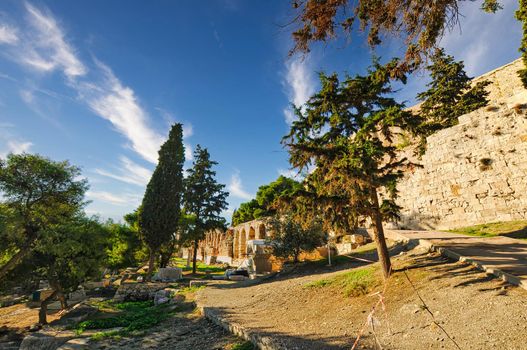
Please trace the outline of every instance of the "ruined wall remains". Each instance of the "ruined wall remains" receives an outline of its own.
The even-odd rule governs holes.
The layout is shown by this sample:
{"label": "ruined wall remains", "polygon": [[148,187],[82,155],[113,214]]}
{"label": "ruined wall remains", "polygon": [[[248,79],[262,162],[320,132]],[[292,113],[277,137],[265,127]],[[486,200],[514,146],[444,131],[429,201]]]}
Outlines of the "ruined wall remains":
{"label": "ruined wall remains", "polygon": [[523,87],[515,71],[523,67],[522,61],[518,60],[479,77],[474,80],[488,79],[493,83],[488,86],[490,102],[489,106],[460,117],[458,125],[440,131],[428,138],[427,151],[420,160],[413,160],[423,167],[417,167],[402,180],[398,187],[401,196],[397,203],[403,207],[402,218],[398,225],[402,228],[421,229],[446,229],[483,223],[521,219],[527,219],[527,93]]}

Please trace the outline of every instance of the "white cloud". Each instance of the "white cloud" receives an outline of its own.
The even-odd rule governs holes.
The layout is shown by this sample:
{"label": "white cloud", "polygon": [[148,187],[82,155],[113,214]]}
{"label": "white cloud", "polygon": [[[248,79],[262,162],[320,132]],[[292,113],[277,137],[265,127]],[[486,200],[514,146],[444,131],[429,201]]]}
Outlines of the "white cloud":
{"label": "white cloud", "polygon": [[19,40],[16,29],[7,25],[0,25],[0,44],[12,44],[10,45],[17,43]]}
{"label": "white cloud", "polygon": [[285,176],[285,177],[297,180],[301,178],[303,178],[302,177],[297,170],[293,169],[278,169],[279,176],[280,175]]}
{"label": "white cloud", "polygon": [[0,150],[0,158],[5,158],[9,153],[18,154],[28,152],[33,144],[33,143],[16,139],[6,137],[6,141],[5,139],[6,144],[4,150]]}
{"label": "white cloud", "polygon": [[194,160],[193,154],[193,150],[192,146],[188,143],[184,143],[185,149],[185,159],[186,161],[190,161]]}
{"label": "white cloud", "polygon": [[91,199],[109,203],[115,205],[127,206],[134,202],[136,206],[139,204],[141,198],[137,195],[128,193],[122,194],[114,194],[109,192],[103,191],[90,191],[92,190],[86,192],[86,196]]}
{"label": "white cloud", "polygon": [[87,102],[88,106],[99,116],[111,122],[117,131],[126,137],[130,142],[130,148],[151,163],[157,163],[159,147],[165,139],[148,125],[149,118],[147,114],[140,106],[133,90],[121,83],[113,73],[110,68],[98,61],[97,64],[103,74],[103,80],[100,84],[86,83],[76,84],[77,88],[80,94],[80,98]]}
{"label": "white cloud", "polygon": [[109,172],[109,171],[101,169],[95,169],[95,173],[100,175],[118,180],[123,182],[140,186],[145,186],[150,179],[152,172],[148,169],[137,164],[128,158],[124,156],[120,157],[121,165],[118,170],[118,173]]}
{"label": "white cloud", "polygon": [[458,60],[463,60],[468,74],[473,76],[482,74],[520,56],[516,49],[520,46],[521,34],[521,23],[513,17],[518,5],[518,0],[502,0],[503,9],[494,14],[488,14],[480,9],[480,4],[476,2],[463,2],[460,8],[461,15],[459,26],[447,33],[440,43],[444,48]]}
{"label": "white cloud", "polygon": [[[286,71],[284,84],[285,86],[287,95],[291,103],[298,107],[303,105],[311,96],[315,91],[315,82],[313,76],[313,70],[307,57],[305,58],[301,57],[297,57],[292,59],[286,63]],[[284,111],[285,118],[287,123],[291,124],[296,118],[292,109],[289,105]]]}
{"label": "white cloud", "polygon": [[71,46],[66,42],[64,33],[56,21],[51,14],[46,13],[26,2],[25,5],[28,15],[28,20],[35,32],[29,37],[24,39],[23,52],[21,55],[22,60],[28,65],[38,70],[45,71],[51,71],[57,69],[61,69],[68,78],[73,78],[87,74],[87,69],[77,57]]}
{"label": "white cloud", "polygon": [[241,179],[239,173],[239,171],[236,171],[231,177],[230,184],[228,185],[228,189],[230,193],[232,196],[247,200],[251,199],[253,196],[249,193],[244,190],[242,184]]}

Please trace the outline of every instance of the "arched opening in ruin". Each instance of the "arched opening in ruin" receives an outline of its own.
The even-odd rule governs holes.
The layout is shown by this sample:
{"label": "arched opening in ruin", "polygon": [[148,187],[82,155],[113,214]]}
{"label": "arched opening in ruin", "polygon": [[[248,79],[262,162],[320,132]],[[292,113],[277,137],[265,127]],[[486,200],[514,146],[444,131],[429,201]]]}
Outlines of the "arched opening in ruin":
{"label": "arched opening in ruin", "polygon": [[264,223],[260,224],[258,228],[258,232],[257,239],[265,239],[266,237],[266,229]]}
{"label": "arched opening in ruin", "polygon": [[256,237],[256,232],[254,228],[254,227],[251,226],[249,230],[249,240],[254,240]]}
{"label": "arched opening in ruin", "polygon": [[247,237],[245,229],[242,229],[241,233],[240,234],[240,239],[239,254],[239,258],[241,258],[245,257],[246,253],[246,239]]}
{"label": "arched opening in ruin", "polygon": [[237,259],[239,256],[239,231],[234,231],[233,248],[233,258]]}

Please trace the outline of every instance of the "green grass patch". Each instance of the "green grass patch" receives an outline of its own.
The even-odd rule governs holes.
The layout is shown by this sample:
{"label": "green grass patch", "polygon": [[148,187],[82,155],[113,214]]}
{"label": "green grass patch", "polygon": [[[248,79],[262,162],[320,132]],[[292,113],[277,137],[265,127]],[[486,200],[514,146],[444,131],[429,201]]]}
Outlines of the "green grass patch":
{"label": "green grass patch", "polygon": [[245,342],[236,344],[230,349],[233,350],[251,350],[255,349],[254,345],[249,341],[245,341]]}
{"label": "green grass patch", "polygon": [[358,296],[367,294],[376,286],[380,283],[378,268],[369,266],[362,268],[357,268],[341,274],[337,274],[334,278],[317,280],[303,286],[307,288],[320,288],[331,287],[342,291],[345,296]]}
{"label": "green grass patch", "polygon": [[[220,274],[224,273],[226,269],[222,266],[220,265],[208,265],[202,262],[198,261],[197,260],[196,267],[197,272],[199,272],[204,273],[209,272],[212,274]],[[172,261],[177,267],[182,268],[183,271],[192,271],[192,265],[189,267],[186,266],[187,260],[182,258],[173,258]]]}
{"label": "green grass patch", "polygon": [[498,222],[478,225],[466,227],[458,228],[448,231],[450,232],[481,237],[485,237],[506,236],[512,238],[527,239],[527,221],[523,220],[517,220],[519,221]]}
{"label": "green grass patch", "polygon": [[200,290],[205,288],[206,286],[204,285],[200,285],[202,286],[198,286],[186,287],[182,289],[180,289],[178,293],[183,294],[195,293]]}
{"label": "green grass patch", "polygon": [[[101,339],[107,337],[112,337],[133,334],[155,326],[167,318],[171,314],[166,309],[166,305],[154,305],[153,301],[135,302],[129,302],[115,303],[110,301],[106,301],[98,304],[101,317],[88,320],[79,323],[76,327],[77,334],[80,334],[86,330],[91,329],[107,329],[121,327],[123,329],[116,331],[104,332],[100,332],[94,335],[94,339]],[[105,317],[110,313],[111,317]]]}

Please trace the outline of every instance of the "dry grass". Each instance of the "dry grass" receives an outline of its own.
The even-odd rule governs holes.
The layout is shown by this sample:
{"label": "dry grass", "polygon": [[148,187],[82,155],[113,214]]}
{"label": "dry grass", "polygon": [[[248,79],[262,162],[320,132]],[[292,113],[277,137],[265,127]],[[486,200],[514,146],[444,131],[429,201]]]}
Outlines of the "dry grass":
{"label": "dry grass", "polygon": [[454,229],[449,231],[451,232],[482,237],[508,236],[506,237],[516,238],[527,239],[527,220],[517,220],[519,221],[498,222],[478,225]]}

